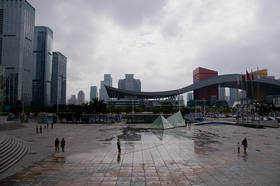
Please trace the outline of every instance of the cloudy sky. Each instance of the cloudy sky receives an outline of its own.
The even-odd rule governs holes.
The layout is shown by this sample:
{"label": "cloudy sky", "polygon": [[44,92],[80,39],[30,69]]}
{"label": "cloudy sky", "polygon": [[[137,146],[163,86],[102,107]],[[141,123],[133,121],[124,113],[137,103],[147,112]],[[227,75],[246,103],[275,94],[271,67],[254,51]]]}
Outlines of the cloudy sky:
{"label": "cloudy sky", "polygon": [[89,100],[89,87],[95,85],[99,87],[104,73],[112,73],[113,81],[113,86],[117,87],[117,81],[127,73],[134,73],[136,78],[141,79],[142,85],[142,91],[156,91],[180,88],[192,83],[192,70],[199,66],[216,70],[221,74],[232,73],[238,73],[264,68],[268,68],[269,74],[280,78],[280,0],[274,0],[152,0],[43,0],[28,0],[36,9],[36,25],[49,26],[54,32],[54,50],[59,51],[68,57],[68,67],[67,98],[72,94],[77,94],[80,89],[86,93],[86,99]]}

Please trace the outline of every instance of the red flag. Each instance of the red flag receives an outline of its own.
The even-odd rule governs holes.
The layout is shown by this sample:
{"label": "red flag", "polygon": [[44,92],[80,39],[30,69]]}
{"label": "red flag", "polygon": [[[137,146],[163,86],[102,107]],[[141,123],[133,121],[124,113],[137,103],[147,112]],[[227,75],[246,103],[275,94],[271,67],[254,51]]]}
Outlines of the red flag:
{"label": "red flag", "polygon": [[250,81],[251,79],[249,74],[247,70],[246,71],[247,80]]}
{"label": "red flag", "polygon": [[255,77],[254,79],[254,74],[251,68],[251,80],[254,81]]}
{"label": "red flag", "polygon": [[245,75],[242,75],[242,81],[245,82]]}

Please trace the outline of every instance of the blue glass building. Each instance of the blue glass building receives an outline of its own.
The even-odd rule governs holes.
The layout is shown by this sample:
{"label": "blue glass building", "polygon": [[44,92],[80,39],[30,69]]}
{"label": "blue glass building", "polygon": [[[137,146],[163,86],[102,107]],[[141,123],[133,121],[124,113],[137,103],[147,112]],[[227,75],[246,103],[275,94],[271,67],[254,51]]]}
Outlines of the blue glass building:
{"label": "blue glass building", "polygon": [[34,62],[32,88],[33,97],[32,101],[33,105],[38,106],[49,106],[51,103],[51,89],[52,67],[52,51],[53,35],[53,31],[49,28],[45,26],[37,26],[35,27],[34,42]]}
{"label": "blue glass building", "polygon": [[53,52],[52,65],[52,74],[51,93],[51,103],[52,105],[59,104],[66,104],[66,88],[67,68],[67,57],[62,54],[63,53],[57,52]]}

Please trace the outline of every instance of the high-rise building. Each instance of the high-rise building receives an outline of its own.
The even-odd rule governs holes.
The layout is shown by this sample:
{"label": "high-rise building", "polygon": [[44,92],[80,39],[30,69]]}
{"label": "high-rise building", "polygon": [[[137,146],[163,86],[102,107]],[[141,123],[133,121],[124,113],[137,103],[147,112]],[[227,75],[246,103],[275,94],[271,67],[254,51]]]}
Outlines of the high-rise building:
{"label": "high-rise building", "polygon": [[192,101],[193,101],[194,97],[193,99],[193,92],[189,92],[188,94],[187,92],[187,102]]}
{"label": "high-rise building", "polygon": [[111,74],[104,74],[104,80],[100,82],[99,97],[100,100],[105,100],[103,101],[107,103],[110,100],[104,85],[111,86],[112,86],[112,81]]}
{"label": "high-rise building", "polygon": [[68,104],[71,105],[73,104],[74,105],[78,104],[77,103],[76,95],[72,95],[68,100]]}
{"label": "high-rise building", "polygon": [[52,49],[53,35],[53,31],[49,28],[45,26],[37,26],[35,27],[34,48],[34,61],[33,82],[32,80],[33,86],[33,97],[32,101],[33,105],[40,106],[49,106],[51,103],[51,89],[52,67]]}
{"label": "high-rise building", "polygon": [[5,86],[4,81],[5,80],[4,73],[4,67],[2,66],[0,66],[0,112],[3,112],[3,109],[2,111],[4,104],[4,84]]}
{"label": "high-rise building", "polygon": [[177,98],[178,103],[180,107],[186,106],[185,105],[184,96],[182,95],[178,95]]}
{"label": "high-rise building", "polygon": [[226,99],[226,92],[225,94],[226,90],[225,92],[225,87],[220,87],[220,85],[218,91],[219,89],[219,100],[221,101],[225,101]]}
{"label": "high-rise building", "polygon": [[90,89],[90,101],[91,101],[96,98],[98,97],[97,88],[96,86],[91,86]]}
{"label": "high-rise building", "polygon": [[15,105],[21,102],[25,105],[29,105],[32,100],[32,81],[33,59],[33,45],[34,33],[35,13],[35,9],[25,0],[16,1],[14,0],[2,0],[0,3],[0,65],[3,66],[5,73],[5,96],[4,101],[6,105]]}
{"label": "high-rise building", "polygon": [[[194,90],[194,99],[197,100],[209,100],[214,98],[217,100],[219,99],[218,94],[218,85],[212,85],[207,87],[206,87],[198,89],[199,90]],[[219,72],[208,69],[200,67],[197,67],[193,72],[193,82],[196,83],[202,80],[217,76]]]}
{"label": "high-rise building", "polygon": [[230,93],[229,102],[229,106],[232,107],[236,101],[239,101],[239,90],[234,88],[230,88]]}
{"label": "high-rise building", "polygon": [[85,95],[83,91],[81,89],[78,93],[78,105],[81,105],[85,103]]}
{"label": "high-rise building", "polygon": [[53,52],[52,59],[52,72],[51,91],[51,103],[52,105],[59,104],[66,104],[66,89],[67,69],[67,57],[62,54],[63,53],[57,52]]}
{"label": "high-rise building", "polygon": [[138,79],[134,79],[134,74],[125,74],[125,79],[122,79],[118,81],[118,88],[128,90],[134,91],[141,92],[141,81]]}

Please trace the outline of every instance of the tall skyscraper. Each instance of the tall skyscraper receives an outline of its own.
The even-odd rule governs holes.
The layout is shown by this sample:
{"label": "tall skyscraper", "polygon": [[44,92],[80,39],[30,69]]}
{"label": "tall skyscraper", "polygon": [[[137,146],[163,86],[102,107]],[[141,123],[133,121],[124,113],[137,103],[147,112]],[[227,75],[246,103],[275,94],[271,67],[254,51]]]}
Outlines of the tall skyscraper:
{"label": "tall skyscraper", "polygon": [[96,86],[91,86],[90,89],[90,101],[91,101],[96,98],[98,97],[97,88]]}
{"label": "tall skyscraper", "polygon": [[78,104],[77,103],[76,95],[72,95],[68,100],[68,104],[71,105],[73,104],[74,105]]}
{"label": "tall skyscraper", "polygon": [[104,85],[111,86],[112,86],[112,81],[111,74],[104,74],[104,79],[105,80],[101,81],[100,85],[99,96],[100,100],[104,100],[104,102],[108,102],[109,101],[109,97],[106,90]]}
{"label": "tall skyscraper", "polygon": [[219,89],[219,100],[221,101],[225,101],[226,99],[225,87],[220,87],[220,85],[218,91]]}
{"label": "tall skyscraper", "polygon": [[83,91],[81,89],[78,93],[78,105],[82,105],[81,104],[85,103],[85,95]]}
{"label": "tall skyscraper", "polygon": [[63,53],[57,52],[53,52],[52,59],[52,72],[51,91],[51,103],[52,105],[59,104],[66,104],[66,89],[67,69],[67,57],[62,54]]}
{"label": "tall skyscraper", "polygon": [[[213,85],[211,86],[210,86],[198,89],[199,90],[194,90],[194,99],[197,100],[210,100],[210,97],[212,100],[215,96],[216,100],[219,98],[218,95],[218,85]],[[197,67],[193,72],[193,82],[196,83],[200,81],[208,78],[217,76],[219,72],[208,69],[200,67]]]}
{"label": "tall skyscraper", "polygon": [[187,102],[192,101],[194,99],[193,96],[193,92],[189,92],[188,94],[187,92]]}
{"label": "tall skyscraper", "polygon": [[33,57],[33,45],[34,33],[35,13],[35,9],[25,0],[18,1],[12,0],[2,0],[0,3],[0,65],[3,66],[5,73],[5,96],[4,101],[6,105],[15,105],[23,101],[25,105],[29,105],[32,100],[32,79]]}
{"label": "tall skyscraper", "polygon": [[134,74],[125,74],[125,79],[122,79],[118,81],[118,88],[128,90],[134,91],[141,92],[141,81],[138,79],[134,79]]}
{"label": "tall skyscraper", "polygon": [[53,36],[53,32],[50,28],[43,26],[37,26],[35,27],[34,48],[34,60],[33,83],[33,100],[32,98],[33,105],[40,106],[49,106],[51,102],[51,89],[52,67],[52,48]]}
{"label": "tall skyscraper", "polygon": [[239,100],[239,90],[234,88],[230,88],[230,93],[229,102],[229,106],[231,107],[235,104],[233,103]]}

